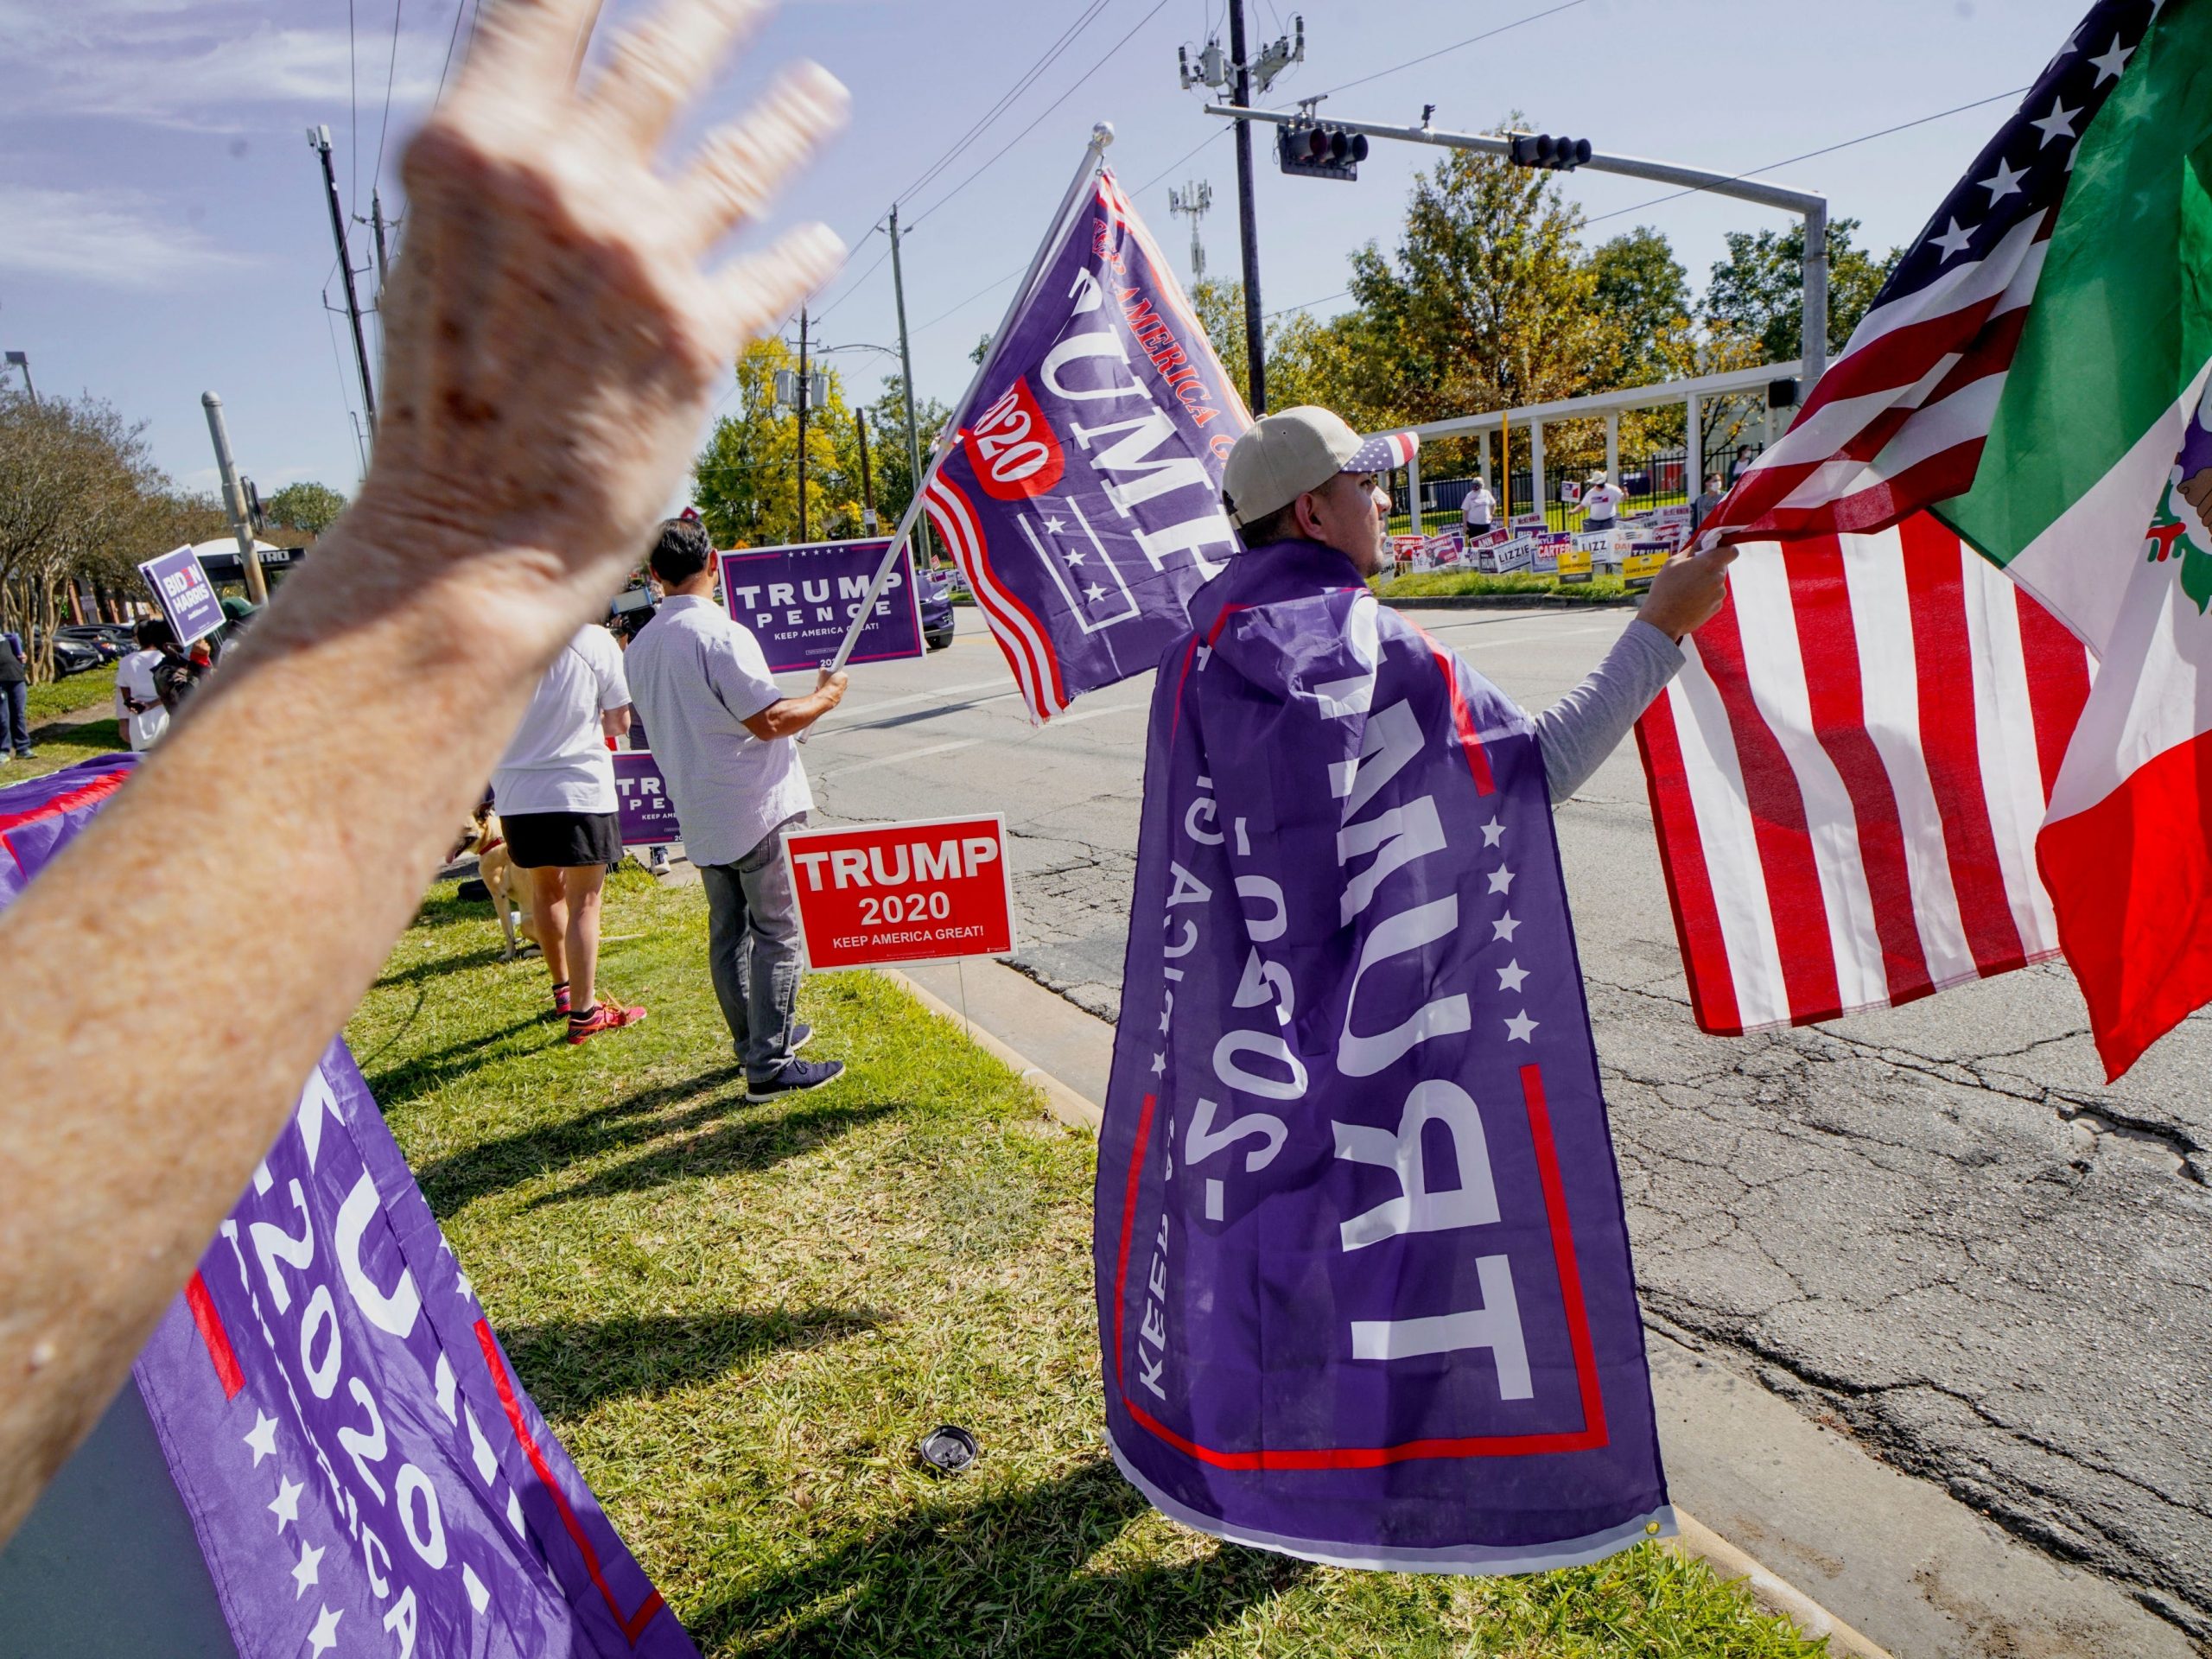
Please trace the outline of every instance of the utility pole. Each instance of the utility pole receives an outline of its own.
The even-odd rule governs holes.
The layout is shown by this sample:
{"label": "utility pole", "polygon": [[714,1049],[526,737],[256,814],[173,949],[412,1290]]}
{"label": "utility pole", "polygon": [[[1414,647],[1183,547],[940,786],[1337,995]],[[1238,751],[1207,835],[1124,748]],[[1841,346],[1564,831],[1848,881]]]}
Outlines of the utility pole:
{"label": "utility pole", "polygon": [[[912,486],[918,492],[922,480],[922,461],[913,403],[912,381],[906,313],[904,298],[898,210],[895,202],[890,210],[888,226],[899,334],[903,408]],[[924,563],[931,562],[926,523],[917,524],[917,537],[921,540]]]}
{"label": "utility pole", "polygon": [[798,541],[803,543],[808,539],[808,518],[806,495],[807,474],[807,432],[810,400],[808,367],[808,312],[804,303],[800,313],[799,362],[797,397]]}
{"label": "utility pole", "polygon": [[[1253,416],[1266,413],[1263,326],[1261,302],[1251,137],[1249,120],[1239,118],[1236,123],[1235,142],[1239,201],[1239,223],[1247,348],[1249,404]],[[1235,103],[1246,109],[1250,105],[1250,71],[1247,60],[1243,0],[1228,0],[1230,33],[1230,52],[1235,68]]]}
{"label": "utility pole", "polygon": [[366,351],[353,267],[350,263],[343,214],[335,182],[329,129],[326,124],[308,129],[308,142],[319,155],[326,188],[328,207],[360,379],[369,434],[373,440],[378,422],[370,363]]}
{"label": "utility pole", "polygon": [[378,274],[377,306],[380,312],[385,287],[388,280],[388,257],[386,239],[386,222],[381,211],[380,189],[372,187],[372,221]]}
{"label": "utility pole", "polygon": [[1212,200],[1210,181],[1188,184],[1179,192],[1170,188],[1171,215],[1189,217],[1192,221],[1191,266],[1193,284],[1204,279],[1205,265],[1205,252],[1200,230],[1203,216],[1210,210]]}
{"label": "utility pole", "polygon": [[[1802,269],[1803,305],[1801,404],[1821,377],[1827,362],[1827,324],[1828,276],[1827,247],[1827,199],[1744,175],[1725,175],[1671,163],[1593,151],[1586,140],[1556,138],[1548,134],[1471,135],[1436,130],[1332,119],[1328,125],[1338,131],[1488,154],[1519,165],[1566,170],[1584,168],[1728,196],[1798,214],[1805,220],[1805,248]],[[1241,157],[1247,154],[1242,141],[1249,120],[1294,127],[1310,124],[1310,114],[1255,110],[1241,93],[1234,105],[1207,105],[1205,113],[1237,120]],[[1235,0],[1230,0],[1232,25],[1242,16]]]}
{"label": "utility pole", "polygon": [[227,433],[221,397],[213,391],[203,392],[202,402],[214,448],[224,502],[238,544],[244,580],[250,602],[258,607],[267,601],[267,588],[255,550],[255,540]]}
{"label": "utility pole", "polygon": [[865,411],[856,409],[855,414],[863,493],[863,528],[871,536],[877,531],[879,522],[874,498]]}

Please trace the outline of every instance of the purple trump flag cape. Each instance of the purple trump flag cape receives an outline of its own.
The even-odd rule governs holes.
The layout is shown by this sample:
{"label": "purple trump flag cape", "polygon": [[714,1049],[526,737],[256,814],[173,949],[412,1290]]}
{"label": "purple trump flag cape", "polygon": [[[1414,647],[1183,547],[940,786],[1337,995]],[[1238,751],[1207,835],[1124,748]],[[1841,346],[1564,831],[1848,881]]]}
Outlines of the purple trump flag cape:
{"label": "purple trump flag cape", "polygon": [[1074,696],[1151,669],[1170,640],[1186,629],[1189,598],[1236,555],[1238,542],[1219,500],[1224,457],[1251,420],[1159,250],[1109,169],[1099,169],[999,333],[986,365],[950,424],[951,445],[925,489],[925,507],[960,565],[1036,721],[1062,711]]}
{"label": "purple trump flag cape", "polygon": [[1298,541],[1250,550],[1196,597],[1191,633],[1164,657],[1152,709],[1130,940],[1100,1154],[1094,1254],[1110,1439],[1122,1471],[1171,1517],[1234,1541],[1342,1566],[1462,1573],[1523,1572],[1589,1561],[1674,1529],[1660,1461],[1629,1246],[1537,740],[1527,715],[1459,658],[1374,600],[1341,553]]}
{"label": "purple trump flag cape", "polygon": [[[137,1362],[135,1376],[242,1659],[320,1659],[331,1653],[511,1659],[587,1654],[595,1659],[696,1659],[696,1649],[622,1542],[516,1377],[343,1042],[334,1040],[308,1081],[296,1109]],[[133,756],[106,756],[0,792],[0,905],[12,899],[126,778]]]}

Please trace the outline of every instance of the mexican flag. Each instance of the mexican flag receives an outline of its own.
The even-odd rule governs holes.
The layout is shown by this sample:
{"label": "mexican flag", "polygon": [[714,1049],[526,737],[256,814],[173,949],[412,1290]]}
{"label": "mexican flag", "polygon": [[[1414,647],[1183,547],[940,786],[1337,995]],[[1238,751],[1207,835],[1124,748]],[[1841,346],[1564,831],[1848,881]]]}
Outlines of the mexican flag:
{"label": "mexican flag", "polygon": [[2080,137],[2033,294],[1970,488],[1931,504],[1932,511],[2072,628],[2100,658],[2097,677],[2060,769],[2037,851],[2063,950],[2082,988],[2108,1077],[2117,1077],[2155,1039],[2212,997],[2212,0],[2167,0],[2132,52],[2106,58],[2119,79]]}

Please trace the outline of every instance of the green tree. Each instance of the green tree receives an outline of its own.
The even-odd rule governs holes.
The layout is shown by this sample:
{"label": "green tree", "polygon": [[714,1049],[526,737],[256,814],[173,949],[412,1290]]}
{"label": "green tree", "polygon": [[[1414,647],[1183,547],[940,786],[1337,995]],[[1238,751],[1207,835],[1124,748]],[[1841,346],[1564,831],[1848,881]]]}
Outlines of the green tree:
{"label": "green tree", "polygon": [[316,481],[302,481],[287,486],[263,499],[264,520],[271,526],[283,526],[318,537],[329,529],[346,505],[346,498],[339,492]]}
{"label": "green tree", "polygon": [[[1801,221],[1781,232],[1731,232],[1726,237],[1730,257],[1713,265],[1702,306],[1707,321],[1717,329],[1759,341],[1770,363],[1797,359],[1802,350],[1803,226]],[[1852,244],[1860,221],[1845,217],[1827,226],[1828,277],[1828,347],[1832,356],[1840,351],[1902,256],[1898,248],[1880,257]]]}
{"label": "green tree", "polygon": [[[718,419],[694,466],[694,500],[716,546],[764,545],[795,540],[798,535],[798,423],[793,412],[775,407],[773,391],[776,371],[797,368],[796,353],[779,338],[748,344],[738,359],[739,409]],[[857,439],[837,369],[829,368],[825,401],[809,411],[807,442],[806,534],[816,540],[858,536],[862,525]]]}
{"label": "green tree", "polygon": [[1666,235],[1649,226],[1639,226],[1599,245],[1589,256],[1594,279],[1594,301],[1617,324],[1624,340],[1625,365],[1640,381],[1656,378],[1662,363],[1664,339],[1686,321],[1692,308],[1687,272],[1675,257]]}
{"label": "green tree", "polygon": [[[1372,429],[1401,423],[1398,410],[1388,402],[1389,378],[1371,359],[1375,346],[1366,315],[1356,308],[1324,321],[1306,312],[1286,313],[1268,326],[1266,371],[1270,408],[1279,410],[1310,403],[1332,409],[1357,428]],[[1242,282],[1201,279],[1190,292],[1192,307],[1221,361],[1225,376],[1242,397],[1245,390],[1246,365]]]}
{"label": "green tree", "polygon": [[[876,500],[881,527],[887,534],[912,500],[914,480],[906,439],[905,408],[899,376],[886,375],[880,395],[866,408]],[[952,411],[935,399],[917,398],[915,408],[916,439],[926,467],[931,446]]]}

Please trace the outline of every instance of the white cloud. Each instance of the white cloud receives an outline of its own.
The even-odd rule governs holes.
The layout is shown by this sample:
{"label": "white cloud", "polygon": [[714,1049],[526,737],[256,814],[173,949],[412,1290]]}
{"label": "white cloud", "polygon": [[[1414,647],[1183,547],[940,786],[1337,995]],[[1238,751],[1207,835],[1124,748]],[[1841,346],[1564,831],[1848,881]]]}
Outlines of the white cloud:
{"label": "white cloud", "polygon": [[68,190],[0,182],[0,269],[38,276],[67,277],[126,289],[162,289],[200,276],[238,269],[250,262],[197,231],[176,224],[138,193],[119,190]]}

